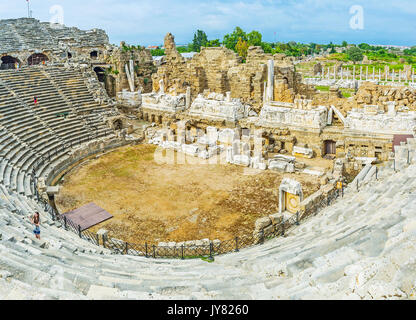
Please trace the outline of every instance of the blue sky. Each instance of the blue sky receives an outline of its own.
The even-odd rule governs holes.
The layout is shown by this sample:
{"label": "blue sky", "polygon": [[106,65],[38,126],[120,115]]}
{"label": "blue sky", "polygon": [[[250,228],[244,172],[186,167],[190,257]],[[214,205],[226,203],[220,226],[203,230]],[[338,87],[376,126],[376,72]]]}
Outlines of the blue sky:
{"label": "blue sky", "polygon": [[[52,15],[49,9],[56,4],[63,7],[65,25],[78,27],[82,29],[102,28],[109,34],[110,42],[117,44],[124,39],[127,43],[146,45],[163,43],[164,35],[168,32],[174,34],[177,44],[184,44],[191,41],[196,30],[201,29],[207,33],[209,39],[222,38],[224,34],[231,32],[238,25],[246,31],[256,30],[262,32],[264,41],[290,41],[328,43],[341,43],[344,39],[350,43],[365,42],[375,44],[416,45],[416,0],[227,0],[223,1],[193,0],[30,0],[34,18],[50,22]],[[26,0],[0,0],[0,19],[15,18],[27,16]],[[364,16],[364,28],[356,30],[350,28],[350,8],[354,5],[362,5]]]}

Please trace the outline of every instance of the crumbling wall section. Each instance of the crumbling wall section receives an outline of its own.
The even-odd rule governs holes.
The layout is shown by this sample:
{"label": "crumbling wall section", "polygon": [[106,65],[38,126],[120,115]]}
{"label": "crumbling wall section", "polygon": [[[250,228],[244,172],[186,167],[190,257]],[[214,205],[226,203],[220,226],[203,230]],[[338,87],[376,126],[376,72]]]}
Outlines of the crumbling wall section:
{"label": "crumbling wall section", "polygon": [[280,54],[273,55],[264,53],[261,47],[249,47],[246,62],[233,51],[223,47],[204,48],[190,60],[186,61],[177,51],[173,35],[168,33],[165,38],[165,44],[166,62],[159,67],[157,73],[153,74],[153,91],[159,91],[159,81],[163,80],[166,92],[174,95],[186,92],[186,88],[190,85],[192,99],[207,89],[213,92],[224,94],[231,91],[231,98],[240,98],[243,103],[252,105],[254,110],[259,112],[263,103],[263,96],[267,74],[267,60],[274,60],[275,82],[274,100],[289,102],[293,102],[297,95],[308,99],[314,91],[312,87],[302,84],[300,74],[296,73],[295,68],[291,60],[284,55]]}

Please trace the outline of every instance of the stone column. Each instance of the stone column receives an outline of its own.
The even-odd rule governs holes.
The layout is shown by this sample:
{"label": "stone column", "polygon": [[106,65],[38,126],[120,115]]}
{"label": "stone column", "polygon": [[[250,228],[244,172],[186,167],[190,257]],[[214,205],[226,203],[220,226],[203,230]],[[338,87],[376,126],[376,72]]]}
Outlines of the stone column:
{"label": "stone column", "polygon": [[191,88],[192,87],[188,86],[186,92],[186,109],[188,109],[189,111],[191,104]]}
{"label": "stone column", "polygon": [[379,69],[379,82],[381,82],[381,69]]}
{"label": "stone column", "polygon": [[284,198],[284,192],[280,187],[279,189],[279,214],[283,214],[282,213],[284,209],[283,206],[284,208],[284,202],[283,204]]}
{"label": "stone column", "polygon": [[399,70],[399,76],[398,80],[399,78],[399,83],[401,83],[401,79],[402,73],[401,75],[401,70]]}
{"label": "stone column", "polygon": [[336,65],[334,65],[334,80],[336,80]]}
{"label": "stone column", "polygon": [[375,78],[375,67],[373,67],[373,74],[372,79],[374,82]]}
{"label": "stone column", "polygon": [[341,72],[340,77],[341,75],[341,80],[343,80],[343,69],[341,66]]}
{"label": "stone column", "polygon": [[270,59],[269,61],[268,59],[268,74],[267,93],[267,101],[273,101],[274,95],[274,60]]}
{"label": "stone column", "polygon": [[131,77],[128,65],[126,63],[125,68],[125,70],[126,74],[130,89],[131,92],[134,92],[134,83],[132,83]]}
{"label": "stone column", "polygon": [[159,82],[159,92],[160,94],[164,94],[164,82],[162,78]]}
{"label": "stone column", "polygon": [[328,67],[328,71],[327,76],[328,80],[330,80],[330,67]]}
{"label": "stone column", "polygon": [[354,64],[353,69],[353,80],[355,81],[356,68]]}
{"label": "stone column", "polygon": [[264,105],[267,101],[266,102],[267,98],[267,82],[264,82],[263,98],[263,103]]}
{"label": "stone column", "polygon": [[134,64],[133,60],[129,60],[130,72],[131,81],[133,85],[133,91],[131,92],[134,92],[135,86],[135,78],[134,73],[135,75],[134,68]]}
{"label": "stone column", "polygon": [[396,115],[396,111],[395,108],[396,102],[394,101],[389,101],[388,103],[387,101],[388,111],[388,115],[390,116],[394,116]]}
{"label": "stone column", "polygon": [[366,68],[366,81],[368,81],[368,65]]}
{"label": "stone column", "polygon": [[231,102],[231,92],[226,92],[226,102]]}
{"label": "stone column", "polygon": [[229,147],[227,147],[226,152],[226,162],[228,163],[232,163],[233,161],[233,147],[231,146]]}

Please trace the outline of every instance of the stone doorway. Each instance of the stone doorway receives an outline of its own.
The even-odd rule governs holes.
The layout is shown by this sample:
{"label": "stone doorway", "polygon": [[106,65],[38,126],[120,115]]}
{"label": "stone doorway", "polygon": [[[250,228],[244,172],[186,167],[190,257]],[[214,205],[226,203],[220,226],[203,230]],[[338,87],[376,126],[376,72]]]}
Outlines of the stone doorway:
{"label": "stone doorway", "polygon": [[336,142],[332,140],[325,140],[324,143],[324,155],[335,155],[336,153]]}

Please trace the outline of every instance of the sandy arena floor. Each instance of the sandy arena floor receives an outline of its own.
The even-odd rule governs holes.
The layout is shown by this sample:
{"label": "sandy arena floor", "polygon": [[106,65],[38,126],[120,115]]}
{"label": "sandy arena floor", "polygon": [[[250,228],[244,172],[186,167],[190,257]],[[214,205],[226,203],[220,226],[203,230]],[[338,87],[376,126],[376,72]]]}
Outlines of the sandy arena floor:
{"label": "sandy arena floor", "polygon": [[124,147],[85,164],[66,175],[60,192],[56,199],[57,208],[62,212],[77,208],[92,201],[109,212],[115,217],[90,229],[96,231],[101,228],[109,229],[112,237],[133,243],[194,240],[206,238],[223,240],[252,233],[256,218],[278,212],[278,188],[283,177],[291,177],[301,182],[305,198],[319,189],[318,179],[314,176],[299,174],[285,174],[269,171],[259,171],[238,166],[200,163],[188,165],[178,164],[158,164],[154,159],[155,145],[139,145]]}

